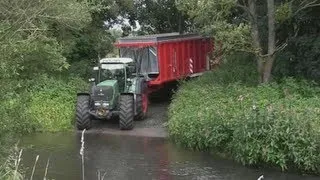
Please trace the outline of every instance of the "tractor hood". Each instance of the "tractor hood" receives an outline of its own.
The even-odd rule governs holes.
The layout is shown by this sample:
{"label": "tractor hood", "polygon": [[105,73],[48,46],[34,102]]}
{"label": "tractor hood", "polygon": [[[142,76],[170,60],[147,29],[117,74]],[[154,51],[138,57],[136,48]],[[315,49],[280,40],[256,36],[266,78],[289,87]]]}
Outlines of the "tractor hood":
{"label": "tractor hood", "polygon": [[108,80],[101,82],[95,86],[92,87],[92,100],[95,102],[105,102],[109,104],[108,110],[109,109],[113,109],[115,105],[116,97],[118,93],[118,81],[116,80]]}

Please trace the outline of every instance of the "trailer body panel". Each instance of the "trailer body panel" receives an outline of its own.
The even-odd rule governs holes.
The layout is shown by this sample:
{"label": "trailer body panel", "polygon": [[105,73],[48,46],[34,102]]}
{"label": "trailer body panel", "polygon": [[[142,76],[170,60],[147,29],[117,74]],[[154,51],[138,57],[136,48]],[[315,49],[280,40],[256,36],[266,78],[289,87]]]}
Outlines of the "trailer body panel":
{"label": "trailer body panel", "polygon": [[[175,81],[180,79],[197,75],[202,73],[210,69],[208,54],[214,51],[213,39],[207,37],[203,37],[195,34],[187,34],[181,35],[177,33],[172,33],[168,34],[161,34],[155,35],[120,38],[115,45],[120,49],[120,57],[134,57],[135,60],[139,62],[141,71],[147,75],[150,79],[149,84],[151,86],[157,86],[162,85],[168,82]],[[129,53],[125,53],[126,50],[133,51]]]}

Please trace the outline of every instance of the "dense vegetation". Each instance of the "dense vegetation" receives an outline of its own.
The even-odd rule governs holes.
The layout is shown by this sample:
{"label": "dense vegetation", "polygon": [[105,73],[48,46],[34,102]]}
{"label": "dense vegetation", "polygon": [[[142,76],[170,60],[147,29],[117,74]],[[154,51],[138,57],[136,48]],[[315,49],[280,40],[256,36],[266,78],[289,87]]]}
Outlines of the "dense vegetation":
{"label": "dense vegetation", "polygon": [[169,129],[171,137],[178,143],[199,150],[206,150],[226,153],[230,154],[237,160],[244,164],[253,165],[269,164],[278,166],[283,169],[292,168],[314,172],[319,172],[320,164],[320,157],[318,152],[320,147],[320,124],[319,120],[320,112],[320,107],[318,103],[320,99],[320,88],[311,83],[304,81],[298,81],[290,78],[280,81],[282,82],[259,85],[255,82],[256,74],[252,71],[255,67],[249,68],[252,62],[244,63],[238,63],[234,62],[223,65],[219,70],[206,74],[202,77],[196,80],[182,84],[181,90],[177,93],[170,107],[169,118]]}
{"label": "dense vegetation", "polygon": [[[223,42],[221,49],[225,56],[220,69],[206,75],[199,79],[184,83],[174,99],[170,109],[169,130],[174,140],[189,147],[204,150],[216,150],[230,154],[239,161],[245,164],[263,164],[276,165],[284,169],[291,167],[313,172],[319,172],[319,157],[316,153],[319,149],[319,122],[316,118],[319,114],[319,87],[308,80],[320,81],[320,12],[318,0],[272,0],[268,1],[246,0],[217,0],[213,1],[197,0],[136,0],[41,0],[37,1],[23,0],[0,0],[0,154],[4,142],[8,142],[12,134],[16,135],[38,131],[53,131],[67,130],[72,127],[73,111],[76,92],[88,87],[86,82],[90,74],[90,68],[99,58],[115,55],[112,44],[117,37],[130,35],[177,32],[192,32],[203,33]],[[114,24],[121,25],[122,31],[109,30]],[[142,28],[136,30],[138,21]],[[213,53],[211,58],[215,58],[217,54]],[[238,52],[250,53],[245,55]]]}

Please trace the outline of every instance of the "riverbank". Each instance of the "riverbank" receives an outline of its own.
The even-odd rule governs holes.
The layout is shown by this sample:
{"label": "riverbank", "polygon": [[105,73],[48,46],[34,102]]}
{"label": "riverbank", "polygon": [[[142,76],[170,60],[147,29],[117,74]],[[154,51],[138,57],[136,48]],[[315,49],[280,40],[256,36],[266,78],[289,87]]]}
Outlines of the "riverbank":
{"label": "riverbank", "polygon": [[206,74],[202,77],[182,84],[169,109],[169,135],[175,142],[188,148],[204,151],[214,151],[227,154],[235,160],[245,165],[254,166],[269,166],[276,167],[284,171],[290,169],[296,169],[300,172],[320,174],[320,156],[318,152],[320,148],[320,124],[319,120],[320,114],[320,87],[307,81],[286,78],[266,85],[260,85],[255,82],[256,76],[253,62],[229,62],[213,72]]}

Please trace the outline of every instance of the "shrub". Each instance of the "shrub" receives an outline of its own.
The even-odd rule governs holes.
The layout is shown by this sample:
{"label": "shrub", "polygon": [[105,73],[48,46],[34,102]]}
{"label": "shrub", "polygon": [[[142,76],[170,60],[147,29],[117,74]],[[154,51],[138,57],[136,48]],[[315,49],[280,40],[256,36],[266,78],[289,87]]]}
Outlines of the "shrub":
{"label": "shrub", "polygon": [[[69,129],[73,118],[76,97],[76,93],[79,91],[87,90],[87,83],[79,78],[64,78],[54,77],[49,78],[44,75],[29,81],[24,81],[24,85],[19,88],[9,88],[10,90],[1,95],[2,100],[0,103],[0,140],[4,138],[3,136],[11,134],[16,135],[38,131],[57,131]],[[18,81],[13,82],[17,84],[23,84]]]}
{"label": "shrub", "polygon": [[[229,75],[226,80],[223,75],[225,71],[229,71],[231,75],[237,73],[230,71],[229,65],[224,65],[221,69],[215,72],[208,73],[198,79],[183,84],[175,96],[169,109],[169,133],[172,139],[176,142],[187,147],[199,150],[213,150],[231,154],[234,159],[247,165],[258,165],[265,164],[279,167],[284,170],[290,168],[297,168],[304,171],[315,172],[320,172],[320,156],[318,152],[320,149],[320,126],[319,122],[320,112],[320,88],[311,83],[303,81],[297,81],[293,79],[286,79],[278,83],[272,83],[265,85],[255,85],[252,83],[247,84],[241,80],[249,77],[236,76],[231,79]],[[245,72],[241,73],[245,76]]]}
{"label": "shrub", "polygon": [[30,98],[30,103],[27,112],[33,122],[34,121],[38,126],[37,129],[39,131],[58,131],[70,129],[72,120],[74,116],[74,110],[76,98],[76,93],[80,90],[86,88],[87,84],[82,80],[77,78],[73,78],[66,80],[56,79],[43,77],[45,78],[40,79],[40,83],[33,87]]}
{"label": "shrub", "polygon": [[4,136],[12,132],[17,133],[26,133],[31,132],[35,129],[35,125],[29,118],[25,113],[25,112],[27,108],[27,104],[28,98],[24,96],[21,96],[15,93],[14,98],[10,99],[6,99],[0,102],[0,115],[1,113],[0,122],[0,139]]}
{"label": "shrub", "polygon": [[233,132],[233,138],[230,144],[235,158],[245,164],[260,164],[265,163],[279,166],[284,170],[290,166],[308,171],[319,171],[320,163],[320,156],[318,152],[320,147],[319,138],[319,129],[318,118],[320,114],[320,109],[316,102],[319,102],[319,97],[300,100],[301,97],[292,97],[290,98],[282,98],[266,106],[259,106],[246,111],[246,115],[241,117],[241,118]]}

